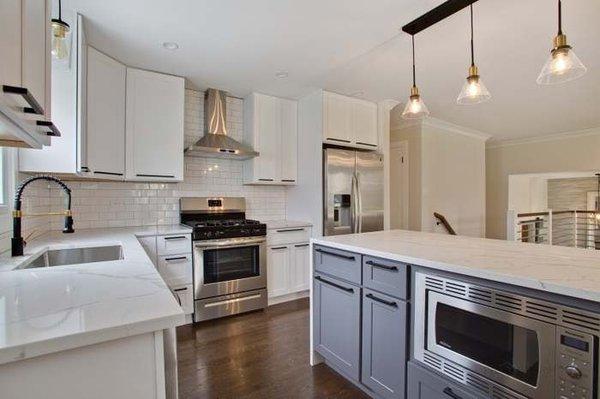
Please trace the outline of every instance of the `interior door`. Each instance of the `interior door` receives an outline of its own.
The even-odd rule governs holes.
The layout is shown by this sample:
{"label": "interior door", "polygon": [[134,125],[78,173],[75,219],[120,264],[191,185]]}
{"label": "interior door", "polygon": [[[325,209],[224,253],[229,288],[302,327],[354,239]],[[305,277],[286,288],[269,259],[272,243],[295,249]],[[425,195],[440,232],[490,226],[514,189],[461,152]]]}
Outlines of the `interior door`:
{"label": "interior door", "polygon": [[358,232],[366,232],[383,230],[383,156],[373,152],[359,152],[356,152],[356,174],[358,190],[357,219],[358,217]]}
{"label": "interior door", "polygon": [[353,227],[355,218],[355,204],[354,197],[355,191],[353,181],[356,162],[356,152],[352,150],[347,150],[328,148],[324,150],[324,223],[324,236],[354,233]]}

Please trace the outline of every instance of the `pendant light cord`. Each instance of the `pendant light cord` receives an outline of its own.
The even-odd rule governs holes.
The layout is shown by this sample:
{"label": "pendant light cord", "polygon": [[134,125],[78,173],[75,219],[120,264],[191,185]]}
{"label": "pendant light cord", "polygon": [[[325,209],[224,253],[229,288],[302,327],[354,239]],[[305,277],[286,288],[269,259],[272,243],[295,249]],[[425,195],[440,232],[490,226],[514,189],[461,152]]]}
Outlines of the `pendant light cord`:
{"label": "pendant light cord", "polygon": [[470,19],[471,39],[471,54],[472,66],[475,66],[474,59],[474,50],[473,27],[473,7],[471,3],[470,8]]}
{"label": "pendant light cord", "polygon": [[561,35],[562,35],[562,4],[561,0],[558,0],[558,34]]}
{"label": "pendant light cord", "polygon": [[416,80],[415,75],[416,77],[415,58],[415,50],[414,39],[414,35],[411,35],[412,45],[412,63],[413,81],[413,87],[416,87]]}
{"label": "pendant light cord", "polygon": [[59,6],[58,4],[59,9],[59,13],[58,18],[60,20],[62,20],[62,3],[61,5],[62,1],[60,0],[59,1]]}

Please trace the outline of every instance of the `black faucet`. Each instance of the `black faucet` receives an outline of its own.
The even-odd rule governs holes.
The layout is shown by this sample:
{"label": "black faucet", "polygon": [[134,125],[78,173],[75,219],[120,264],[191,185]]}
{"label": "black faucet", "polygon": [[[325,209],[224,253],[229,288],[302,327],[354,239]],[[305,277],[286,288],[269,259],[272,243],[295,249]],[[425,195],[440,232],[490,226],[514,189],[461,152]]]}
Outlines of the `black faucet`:
{"label": "black faucet", "polygon": [[[22,256],[25,243],[21,235],[21,220],[23,216],[65,215],[65,219],[63,233],[74,233],[71,209],[71,190],[58,178],[51,176],[35,176],[23,181],[18,187],[15,194],[13,216],[13,236],[11,240],[11,252],[12,256]],[[22,201],[21,200],[24,188],[29,184],[38,180],[45,180],[55,182],[64,190],[67,195],[68,200],[67,205],[67,209],[64,211],[56,213],[50,212],[48,213],[24,215],[21,210]]]}

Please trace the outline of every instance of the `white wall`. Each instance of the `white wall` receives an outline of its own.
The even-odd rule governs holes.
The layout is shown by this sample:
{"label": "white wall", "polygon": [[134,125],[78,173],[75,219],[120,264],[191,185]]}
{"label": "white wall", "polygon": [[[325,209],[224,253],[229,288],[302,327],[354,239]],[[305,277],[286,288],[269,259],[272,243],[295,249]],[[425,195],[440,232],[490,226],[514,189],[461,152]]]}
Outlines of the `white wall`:
{"label": "white wall", "polygon": [[506,213],[508,209],[508,186],[509,176],[515,174],[540,173],[581,172],[592,172],[600,170],[600,127],[586,131],[569,134],[491,144],[486,150],[486,182],[487,192],[486,199],[487,227],[486,236],[490,238],[506,238]]}
{"label": "white wall", "polygon": [[510,175],[508,183],[508,209],[521,213],[544,211],[548,208],[548,179],[545,177],[540,177],[525,175]]}
{"label": "white wall", "polygon": [[442,226],[437,226],[433,213],[437,212],[444,215],[459,235],[482,237],[485,231],[485,141],[488,136],[432,118],[428,118],[421,122],[397,126],[391,133],[392,141],[408,140],[409,151],[409,219],[408,228],[412,230],[445,232]]}

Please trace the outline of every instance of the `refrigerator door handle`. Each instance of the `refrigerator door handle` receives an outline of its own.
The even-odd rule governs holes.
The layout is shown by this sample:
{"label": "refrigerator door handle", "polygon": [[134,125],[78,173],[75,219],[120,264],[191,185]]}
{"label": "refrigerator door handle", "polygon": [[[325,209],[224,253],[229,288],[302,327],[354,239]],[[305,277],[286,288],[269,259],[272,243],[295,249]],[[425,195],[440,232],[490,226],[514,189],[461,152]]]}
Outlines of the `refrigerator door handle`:
{"label": "refrigerator door handle", "polygon": [[356,172],[356,195],[357,199],[356,204],[357,210],[356,214],[357,224],[357,233],[361,233],[362,231],[362,198],[360,181],[359,174],[360,173]]}
{"label": "refrigerator door handle", "polygon": [[357,196],[356,189],[356,179],[355,174],[352,175],[351,188],[351,212],[350,216],[351,220],[351,233],[356,233],[357,231],[357,226],[356,219],[357,221],[356,208],[356,200]]}

